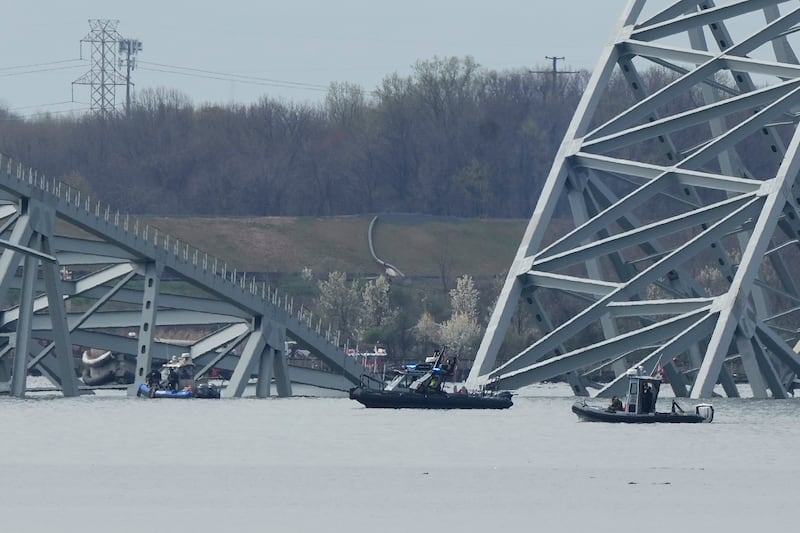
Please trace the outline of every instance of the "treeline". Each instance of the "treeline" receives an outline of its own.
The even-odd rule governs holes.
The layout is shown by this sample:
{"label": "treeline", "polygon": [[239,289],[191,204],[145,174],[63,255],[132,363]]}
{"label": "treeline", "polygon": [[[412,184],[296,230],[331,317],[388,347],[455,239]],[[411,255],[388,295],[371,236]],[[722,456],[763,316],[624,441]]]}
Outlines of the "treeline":
{"label": "treeline", "polygon": [[[185,95],[165,89],[138,92],[128,115],[106,120],[94,115],[73,118],[51,116],[26,121],[0,109],[0,150],[50,176],[72,183],[115,208],[135,214],[229,216],[320,216],[382,212],[412,212],[473,217],[528,217],[534,207],[556,151],[586,85],[589,74],[535,74],[525,70],[499,72],[483,69],[468,57],[420,61],[409,78],[389,74],[372,94],[353,84],[332,84],[323,104],[294,104],[265,97],[252,105],[202,106],[195,108]],[[623,96],[606,99],[610,112],[624,103]],[[627,94],[621,79],[612,93]]]}
{"label": "treeline", "polygon": [[[588,81],[589,72],[552,75],[519,70],[500,72],[483,69],[468,57],[420,61],[409,78],[389,74],[372,94],[353,84],[332,84],[322,105],[304,105],[265,98],[251,105],[203,106],[195,108],[187,96],[167,89],[138,92],[129,115],[108,119],[90,115],[74,118],[51,116],[29,121],[0,109],[0,150],[48,175],[70,183],[120,211],[138,215],[235,216],[321,216],[370,213],[405,212],[472,217],[530,217],[557,150]],[[499,287],[485,287],[481,298],[471,280],[463,277],[452,293],[429,298],[378,281],[347,281],[342,273],[319,273],[320,279],[310,273],[305,282],[306,306],[357,343],[386,343],[395,354],[423,353],[438,342],[460,347],[465,354],[473,351]],[[597,110],[598,122],[634,103],[622,77],[612,79]],[[776,164],[770,150],[747,145],[740,152],[742,166],[766,173]],[[536,333],[521,320],[522,308],[508,332],[505,348],[509,353],[528,345]],[[705,137],[696,126],[672,138],[681,153],[691,153]],[[642,74],[646,85],[662,88],[671,74],[657,67]],[[682,95],[685,101],[668,103],[679,111],[702,99],[699,87]],[[664,154],[645,145],[639,159],[656,161]],[[552,302],[566,316],[572,311],[562,302]],[[385,315],[369,311],[378,308],[392,311]]]}

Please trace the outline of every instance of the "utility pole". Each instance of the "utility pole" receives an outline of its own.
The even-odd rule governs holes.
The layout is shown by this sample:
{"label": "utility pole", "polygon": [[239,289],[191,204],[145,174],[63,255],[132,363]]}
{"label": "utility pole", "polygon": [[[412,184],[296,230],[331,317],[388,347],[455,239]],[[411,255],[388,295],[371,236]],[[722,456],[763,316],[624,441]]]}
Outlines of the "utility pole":
{"label": "utility pole", "polygon": [[120,54],[124,54],[125,58],[119,60],[120,67],[124,64],[126,67],[126,104],[125,106],[126,116],[130,116],[130,92],[132,84],[131,79],[131,72],[135,67],[135,55],[142,50],[142,42],[135,39],[124,39],[119,42],[119,50]]}
{"label": "utility pole", "polygon": [[91,94],[90,103],[90,110],[106,119],[115,113],[115,86],[125,84],[124,78],[117,69],[117,43],[123,39],[117,31],[118,20],[96,19],[89,19],[90,31],[80,42],[90,43],[91,55],[91,70],[73,82],[73,84],[89,85]]}
{"label": "utility pole", "polygon": [[565,57],[545,56],[546,59],[552,60],[552,71],[553,87],[557,86],[556,85],[556,81],[558,72],[557,69],[557,60],[565,60]]}
{"label": "utility pole", "polygon": [[579,73],[579,71],[571,71],[557,70],[557,62],[560,60],[565,60],[565,57],[551,56],[545,56],[545,58],[552,61],[552,70],[548,71],[530,71],[530,73],[552,73],[552,82],[551,91],[555,92],[557,85],[557,75],[562,74],[568,74]]}

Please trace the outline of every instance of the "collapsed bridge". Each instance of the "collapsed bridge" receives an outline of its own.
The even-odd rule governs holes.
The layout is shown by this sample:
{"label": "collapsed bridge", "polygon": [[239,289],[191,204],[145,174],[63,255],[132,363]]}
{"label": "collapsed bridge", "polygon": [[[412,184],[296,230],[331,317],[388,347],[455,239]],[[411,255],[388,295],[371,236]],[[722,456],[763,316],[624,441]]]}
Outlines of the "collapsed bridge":
{"label": "collapsed bridge", "polygon": [[[67,396],[80,394],[72,346],[81,345],[126,355],[136,359],[134,382],[128,390],[135,391],[155,363],[187,351],[203,375],[214,367],[233,371],[224,395],[241,397],[248,383],[255,377],[255,395],[261,397],[269,396],[273,381],[279,397],[292,395],[292,381],[330,389],[347,390],[371,372],[340,348],[338,335],[300,309],[294,309],[292,300],[217,259],[132,217],[115,212],[64,183],[52,180],[0,154],[0,292],[6,304],[0,313],[0,382],[12,396],[24,397],[28,372],[36,369]],[[325,365],[325,372],[288,365],[285,351],[289,338]],[[191,343],[164,341],[156,335],[161,327],[192,327],[208,333]],[[78,276],[61,275],[69,271],[82,273]]]}
{"label": "collapsed bridge", "polygon": [[[722,392],[733,397],[740,395],[727,362],[739,361],[755,398],[785,398],[792,393],[800,373],[800,359],[793,349],[798,340],[800,232],[800,129],[800,67],[794,48],[799,44],[800,10],[796,4],[777,0],[715,2],[711,0],[645,1],[629,1],[589,83],[560,147],[489,322],[467,383],[495,382],[499,387],[516,388],[565,375],[577,395],[589,395],[589,373],[607,367],[616,378],[599,386],[598,396],[622,395],[628,365],[642,366],[649,374],[662,368],[676,395],[703,398]],[[510,324],[516,313],[535,325],[538,338],[516,354],[497,359]],[[557,213],[572,225],[558,235],[551,233],[551,222]],[[625,84],[633,98],[629,105],[607,91]]]}

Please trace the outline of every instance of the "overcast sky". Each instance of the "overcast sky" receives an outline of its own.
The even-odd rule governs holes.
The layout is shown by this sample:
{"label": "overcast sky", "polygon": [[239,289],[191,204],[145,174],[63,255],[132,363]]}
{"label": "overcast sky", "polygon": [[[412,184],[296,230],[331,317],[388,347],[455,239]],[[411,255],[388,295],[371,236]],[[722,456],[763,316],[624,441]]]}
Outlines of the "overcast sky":
{"label": "overcast sky", "polygon": [[[117,31],[125,38],[141,40],[143,47],[132,75],[134,90],[162,88],[177,89],[195,103],[250,103],[265,95],[299,103],[321,101],[330,82],[353,82],[371,92],[385,76],[395,73],[409,75],[415,62],[439,57],[472,56],[481,66],[495,70],[552,68],[545,56],[565,57],[557,66],[563,70],[593,69],[625,6],[627,0],[490,0],[407,0],[388,2],[377,0],[242,0],[178,2],[167,0],[130,0],[112,3],[107,0],[30,0],[4,3],[0,36],[0,104],[23,116],[43,111],[58,113],[87,109],[90,101],[89,86],[72,84],[91,69],[91,47],[80,41],[90,34],[89,19],[118,20]],[[124,87],[118,88],[116,103],[124,102]]]}

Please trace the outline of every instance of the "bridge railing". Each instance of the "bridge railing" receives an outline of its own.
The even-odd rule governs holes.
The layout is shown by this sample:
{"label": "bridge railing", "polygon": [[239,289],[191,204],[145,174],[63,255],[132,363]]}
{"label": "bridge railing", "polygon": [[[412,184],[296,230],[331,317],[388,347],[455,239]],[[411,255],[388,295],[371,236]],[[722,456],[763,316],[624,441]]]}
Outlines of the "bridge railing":
{"label": "bridge railing", "polygon": [[346,352],[341,346],[341,333],[332,329],[330,325],[324,326],[321,318],[315,318],[310,310],[301,306],[294,312],[294,299],[287,294],[279,294],[279,290],[259,281],[254,277],[248,277],[246,272],[238,272],[236,268],[231,268],[226,261],[190,245],[129,214],[123,214],[118,210],[113,210],[106,204],[104,208],[100,201],[96,201],[79,189],[54,178],[50,179],[33,168],[14,161],[7,155],[0,153],[0,173],[5,172],[9,178],[15,178],[54,196],[70,205],[78,208],[144,241],[149,242],[178,258],[249,292],[285,312],[298,323],[303,325],[337,349]]}

